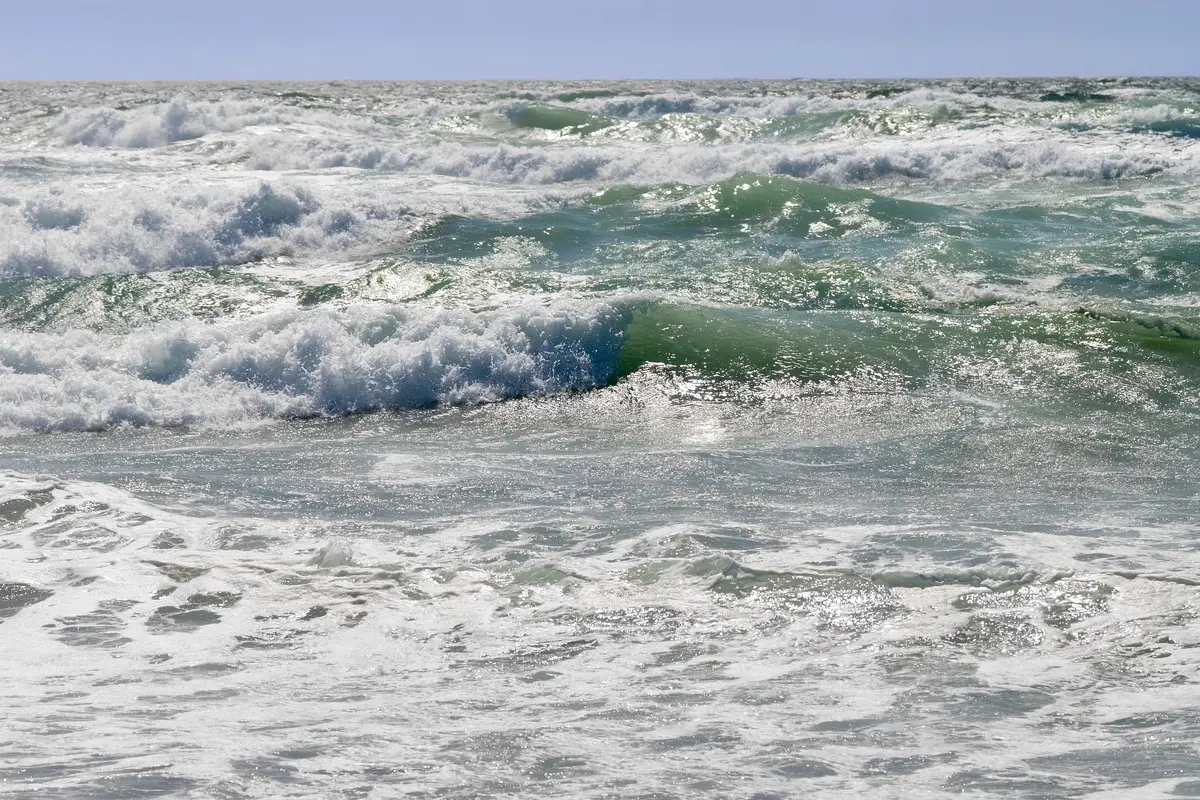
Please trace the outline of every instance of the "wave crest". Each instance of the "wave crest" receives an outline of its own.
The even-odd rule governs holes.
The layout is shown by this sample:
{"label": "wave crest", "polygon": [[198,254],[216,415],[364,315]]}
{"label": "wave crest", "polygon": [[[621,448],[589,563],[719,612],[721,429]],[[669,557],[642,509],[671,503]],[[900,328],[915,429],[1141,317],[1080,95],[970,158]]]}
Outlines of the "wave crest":
{"label": "wave crest", "polygon": [[1104,180],[1169,172],[1188,174],[1197,167],[1193,152],[1163,152],[1142,148],[1103,147],[1059,133],[1058,138],[1032,137],[1008,141],[980,134],[919,141],[818,142],[786,145],[751,143],[714,146],[693,143],[644,145],[634,142],[551,148],[510,143],[479,143],[445,141],[415,149],[406,145],[359,141],[263,136],[250,143],[239,157],[252,168],[269,171],[347,167],[451,177],[494,184],[539,185],[580,182],[613,182],[646,185],[671,182],[711,183],[745,172],[784,175],[838,185],[849,185],[890,180],[966,181],[1000,176],[1021,179],[1059,177],[1085,180]]}
{"label": "wave crest", "polygon": [[314,252],[337,252],[399,235],[412,214],[407,207],[377,196],[323,200],[306,188],[281,183],[215,186],[196,192],[143,191],[126,189],[102,193],[63,190],[39,191],[16,204],[0,206],[0,276],[87,275],[109,272],[144,272],[182,268],[237,265],[272,257]]}
{"label": "wave crest", "polygon": [[208,324],[194,321],[158,325],[121,336],[83,332],[10,334],[0,341],[0,431],[28,431],[101,430],[118,425],[225,425],[271,418],[334,415],[372,410],[490,402],[515,397],[583,390],[606,384],[616,373],[629,312],[611,303],[561,302],[551,306],[531,302],[482,313],[378,307],[357,307],[267,314],[241,323]]}
{"label": "wave crest", "polygon": [[64,144],[125,149],[146,149],[195,140],[214,133],[231,133],[255,126],[289,124],[318,125],[342,130],[363,132],[377,127],[372,123],[355,116],[261,100],[200,100],[181,94],[168,101],[130,108],[92,107],[64,111],[57,125],[57,131]]}

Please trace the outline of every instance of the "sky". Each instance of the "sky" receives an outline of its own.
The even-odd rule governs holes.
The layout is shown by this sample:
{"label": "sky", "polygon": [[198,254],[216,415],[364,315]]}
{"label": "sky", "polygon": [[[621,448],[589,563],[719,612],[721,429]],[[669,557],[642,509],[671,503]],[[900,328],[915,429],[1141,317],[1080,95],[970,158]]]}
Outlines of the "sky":
{"label": "sky", "polygon": [[391,0],[190,0],[0,0],[0,79],[528,79],[878,77],[1166,75],[1200,75],[1200,0],[619,0]]}

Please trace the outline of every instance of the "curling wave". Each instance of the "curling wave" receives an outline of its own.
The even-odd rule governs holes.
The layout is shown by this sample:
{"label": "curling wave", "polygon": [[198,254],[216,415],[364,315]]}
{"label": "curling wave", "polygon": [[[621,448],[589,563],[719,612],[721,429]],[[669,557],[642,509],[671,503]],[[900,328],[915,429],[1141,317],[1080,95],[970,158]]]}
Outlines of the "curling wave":
{"label": "curling wave", "polygon": [[613,303],[560,302],[550,306],[532,302],[481,313],[359,307],[266,314],[247,321],[218,324],[189,321],[142,328],[124,336],[75,331],[63,333],[9,333],[0,339],[0,431],[102,430],[119,425],[229,425],[270,418],[336,415],[379,409],[496,401],[514,397],[590,389],[613,380],[623,341],[627,312]]}

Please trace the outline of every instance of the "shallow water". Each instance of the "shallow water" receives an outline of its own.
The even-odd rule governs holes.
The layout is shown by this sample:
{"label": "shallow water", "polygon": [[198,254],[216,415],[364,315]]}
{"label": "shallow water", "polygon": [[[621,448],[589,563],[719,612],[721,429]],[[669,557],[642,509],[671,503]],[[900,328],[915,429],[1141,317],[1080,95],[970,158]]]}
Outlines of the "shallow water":
{"label": "shallow water", "polygon": [[1180,79],[1094,82],[446,84],[0,84],[0,635],[8,645],[1,660],[0,797],[751,797],[973,794],[986,797],[1200,796],[1200,546],[1196,534],[1200,217],[1196,185],[1200,84]]}

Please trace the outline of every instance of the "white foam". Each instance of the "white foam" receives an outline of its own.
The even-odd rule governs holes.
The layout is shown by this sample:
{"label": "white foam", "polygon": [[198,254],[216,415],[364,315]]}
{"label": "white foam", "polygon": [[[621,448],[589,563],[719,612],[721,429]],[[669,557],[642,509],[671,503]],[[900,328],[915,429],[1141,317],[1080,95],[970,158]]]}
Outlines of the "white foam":
{"label": "white foam", "polygon": [[70,275],[159,270],[185,267],[239,264],[273,256],[315,252],[341,252],[368,242],[375,243],[400,236],[413,226],[412,213],[403,204],[371,191],[348,197],[321,197],[307,188],[284,181],[240,180],[183,181],[155,186],[65,185],[23,191],[13,204],[0,206],[0,275]]}
{"label": "white foam", "polygon": [[625,313],[610,303],[561,300],[550,305],[520,300],[504,308],[479,313],[380,307],[273,312],[240,322],[163,324],[120,336],[74,331],[63,333],[6,333],[0,340],[0,431],[104,430],[117,425],[230,425],[269,418],[348,413],[373,409],[497,401],[512,397],[588,389],[611,380],[623,340]]}
{"label": "white foam", "polygon": [[834,111],[912,108],[944,108],[988,110],[1029,111],[1039,107],[1036,102],[1004,97],[984,97],[970,91],[960,91],[951,88],[917,85],[902,91],[871,96],[869,90],[834,92],[809,89],[789,93],[775,92],[757,95],[707,95],[692,91],[665,92],[639,96],[581,100],[566,105],[613,117],[646,119],[668,114],[691,114],[764,118],[790,117]]}
{"label": "white foam", "polygon": [[370,123],[348,115],[338,115],[291,106],[266,99],[215,101],[193,100],[181,93],[170,101],[120,110],[108,107],[71,109],[63,113],[56,129],[66,144],[137,149],[159,147],[177,142],[194,140],[213,133],[227,133],[251,127],[302,122],[335,124],[339,128],[371,129]]}
{"label": "white foam", "polygon": [[347,181],[341,171],[330,171],[327,181],[315,174],[257,178],[234,172],[207,174],[191,171],[166,184],[104,178],[86,183],[16,188],[0,206],[0,275],[76,275],[246,263],[274,256],[335,256],[364,249],[370,255],[409,234],[424,216],[454,213],[483,217],[510,214],[575,200],[597,183],[709,183],[743,172],[778,174],[839,185],[914,180],[949,182],[1001,177],[1024,180],[1056,176],[1087,180],[1122,178],[1163,171],[1185,176],[1197,168],[1200,140],[1175,145],[1170,153],[1134,142],[1098,145],[1079,134],[998,138],[980,132],[919,141],[830,142],[784,147],[756,144],[729,146],[629,144],[550,147],[448,141],[432,144],[419,151],[382,145],[269,135],[244,143],[246,157],[255,168],[284,171],[319,169],[351,164],[392,175],[370,182]]}
{"label": "white foam", "polygon": [[[567,87],[519,86],[545,102],[608,115],[619,123],[585,136],[487,123],[517,102],[486,83],[431,89],[414,84],[301,87],[300,98],[262,87],[65,85],[21,88],[0,99],[0,109],[12,119],[13,133],[0,150],[0,275],[73,275],[240,264],[280,255],[329,260],[376,254],[411,231],[423,217],[447,214],[494,217],[571,201],[598,184],[712,183],[742,172],[778,174],[837,185],[865,184],[894,194],[927,190],[931,184],[1032,181],[1053,177],[1094,182],[1155,174],[1188,182],[1200,173],[1200,140],[1135,132],[1138,127],[1191,113],[1188,105],[1165,89],[1136,107],[1115,103],[1089,110],[1015,97],[984,97],[968,84],[910,86],[891,96],[868,97],[868,88],[796,84],[790,93],[732,84],[715,93],[699,85],[634,84],[609,97],[556,98]],[[777,137],[767,136],[772,120],[844,111],[862,118]],[[1089,121],[1068,130],[1072,118]]]}
{"label": "white foam", "polygon": [[[147,149],[175,164],[270,170],[354,169],[450,176],[499,184],[546,184],[595,180],[707,182],[743,171],[779,172],[839,184],[899,179],[958,181],[991,177],[1108,179],[1162,171],[1188,176],[1196,173],[1196,143],[1130,133],[1141,124],[1194,116],[1192,108],[1165,89],[1151,95],[1162,102],[1131,107],[1117,103],[1083,111],[1016,97],[979,95],[972,85],[915,85],[889,95],[871,96],[867,86],[797,85],[787,92],[712,93],[684,83],[669,91],[654,83],[613,97],[555,98],[563,87],[530,89],[529,97],[626,121],[584,137],[563,137],[561,132],[490,126],[484,118],[503,114],[517,101],[498,98],[497,87],[470,84],[443,91],[434,103],[414,85],[396,84],[348,90],[323,87],[310,103],[300,105],[261,91],[175,87],[174,99],[122,109],[87,104],[87,93],[70,98],[77,104],[49,122],[51,137],[36,146],[66,158],[72,149],[119,148],[137,165]],[[850,115],[801,135],[763,136],[769,121],[840,112]],[[112,102],[111,93],[98,93],[91,101]],[[1138,91],[1113,87],[1112,94],[1137,95]],[[1064,130],[1072,121],[1086,130]],[[28,146],[12,152],[27,158]],[[545,147],[547,136],[559,146]]]}
{"label": "white foam", "polygon": [[1136,129],[1158,123],[1189,122],[1200,125],[1200,104],[1174,103],[1158,103],[1153,105],[1103,107],[1072,115],[1063,120],[1063,124],[1085,127],[1104,127],[1124,129],[1129,128]]}
{"label": "white foam", "polygon": [[283,256],[307,259],[298,269],[314,268],[313,258],[327,262],[373,256],[401,241],[430,220],[450,214],[487,217],[516,215],[573,200],[587,193],[583,187],[513,187],[505,192],[459,179],[427,174],[387,173],[359,180],[334,170],[298,175],[181,167],[173,162],[162,165],[162,174],[133,172],[94,176],[84,180],[9,185],[0,198],[0,275],[81,275],[154,271],[193,267],[240,265]]}
{"label": "white foam", "polygon": [[579,182],[627,182],[642,185],[673,181],[696,183],[715,182],[746,171],[789,175],[837,185],[914,180],[946,182],[991,178],[1024,179],[1055,177],[1089,180],[1106,180],[1164,172],[1187,176],[1196,172],[1200,146],[1193,142],[1147,141],[1131,134],[1025,130],[951,130],[910,138],[863,138],[847,136],[829,140],[802,142],[733,141],[716,144],[670,141],[615,141],[611,136],[550,147],[536,143],[445,139],[420,145],[337,138],[296,137],[273,133],[242,142],[238,160],[263,171],[300,170],[346,167],[445,176],[495,184],[543,185]]}

